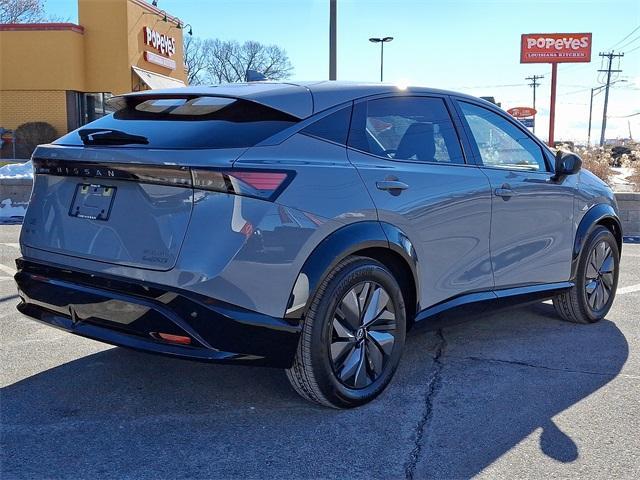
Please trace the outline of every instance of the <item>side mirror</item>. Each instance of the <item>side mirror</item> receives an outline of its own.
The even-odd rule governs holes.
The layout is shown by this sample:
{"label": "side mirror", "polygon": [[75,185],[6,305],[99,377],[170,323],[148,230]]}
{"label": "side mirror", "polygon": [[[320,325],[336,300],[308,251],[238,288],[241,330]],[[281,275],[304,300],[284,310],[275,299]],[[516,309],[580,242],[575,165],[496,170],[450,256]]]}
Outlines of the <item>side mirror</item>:
{"label": "side mirror", "polygon": [[568,175],[575,174],[581,170],[582,161],[580,157],[574,153],[560,150],[558,150],[555,156],[555,173],[553,177],[554,180],[558,180]]}

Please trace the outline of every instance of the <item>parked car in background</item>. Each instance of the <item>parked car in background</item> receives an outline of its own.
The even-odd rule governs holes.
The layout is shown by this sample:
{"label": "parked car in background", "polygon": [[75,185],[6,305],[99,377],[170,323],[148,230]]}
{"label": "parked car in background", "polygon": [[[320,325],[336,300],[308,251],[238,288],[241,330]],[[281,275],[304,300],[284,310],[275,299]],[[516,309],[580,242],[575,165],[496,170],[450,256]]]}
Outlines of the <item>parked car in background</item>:
{"label": "parked car in background", "polygon": [[16,277],[22,313],[52,326],[104,342],[186,359],[282,367],[297,392],[311,401],[337,408],[353,407],[372,400],[387,387],[398,367],[409,329],[463,312],[468,318],[492,308],[551,298],[561,318],[580,324],[603,319],[613,303],[617,284],[622,234],[612,190],[580,166],[580,158],[570,153],[553,153],[517,121],[491,103],[465,95],[426,88],[398,88],[392,85],[322,82],[301,84],[257,83],[138,92],[113,99],[115,112],[34,151],[35,184],[20,240],[22,252]]}

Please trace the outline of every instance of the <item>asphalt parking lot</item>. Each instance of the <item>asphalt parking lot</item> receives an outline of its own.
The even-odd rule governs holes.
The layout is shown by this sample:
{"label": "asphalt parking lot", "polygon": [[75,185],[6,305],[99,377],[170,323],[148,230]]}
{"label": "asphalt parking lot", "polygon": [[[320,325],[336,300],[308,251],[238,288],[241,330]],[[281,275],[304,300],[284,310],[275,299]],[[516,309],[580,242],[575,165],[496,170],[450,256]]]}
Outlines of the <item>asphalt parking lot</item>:
{"label": "asphalt parking lot", "polygon": [[538,304],[411,336],[394,382],[380,398],[363,408],[338,412],[306,403],[293,392],[281,370],[203,364],[164,358],[112,347],[70,335],[28,320],[16,311],[17,295],[11,276],[18,251],[19,226],[0,226],[0,344],[1,478],[446,478],[640,478],[640,244],[624,245],[618,297],[607,319],[595,325],[573,325],[557,320],[550,304]]}

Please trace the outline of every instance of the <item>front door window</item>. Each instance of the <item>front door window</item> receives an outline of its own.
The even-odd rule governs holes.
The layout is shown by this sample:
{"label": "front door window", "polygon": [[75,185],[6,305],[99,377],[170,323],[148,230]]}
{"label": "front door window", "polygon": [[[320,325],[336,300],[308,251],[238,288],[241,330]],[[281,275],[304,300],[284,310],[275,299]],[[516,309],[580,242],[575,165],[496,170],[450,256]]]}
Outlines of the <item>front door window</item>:
{"label": "front door window", "polygon": [[474,138],[483,165],[489,167],[513,169],[528,171],[548,171],[540,146],[524,132],[501,116],[487,109],[465,102],[459,102],[461,109]]}

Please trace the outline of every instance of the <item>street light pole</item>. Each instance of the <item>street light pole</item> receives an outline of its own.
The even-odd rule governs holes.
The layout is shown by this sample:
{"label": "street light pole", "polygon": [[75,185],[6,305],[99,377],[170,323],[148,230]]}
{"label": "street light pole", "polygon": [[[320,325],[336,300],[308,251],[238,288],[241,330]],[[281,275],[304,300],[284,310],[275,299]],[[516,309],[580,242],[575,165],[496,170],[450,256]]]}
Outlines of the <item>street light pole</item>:
{"label": "street light pole", "polygon": [[380,43],[381,47],[380,68],[380,81],[383,82],[383,77],[384,53],[384,44],[393,40],[393,37],[384,37],[376,38],[378,37],[373,37],[368,40],[373,43]]}
{"label": "street light pole", "polygon": [[380,81],[383,82],[383,72],[384,50],[384,42],[381,42],[381,52],[380,71]]}
{"label": "street light pole", "polygon": [[592,120],[592,112],[593,102],[594,92],[597,88],[591,88],[590,104],[589,109],[588,133],[587,147],[588,146],[590,147],[591,132]]}
{"label": "street light pole", "polygon": [[329,80],[337,80],[337,7],[336,0],[330,0],[330,17],[329,40]]}

